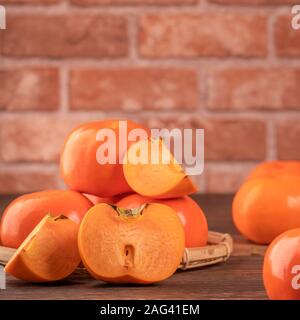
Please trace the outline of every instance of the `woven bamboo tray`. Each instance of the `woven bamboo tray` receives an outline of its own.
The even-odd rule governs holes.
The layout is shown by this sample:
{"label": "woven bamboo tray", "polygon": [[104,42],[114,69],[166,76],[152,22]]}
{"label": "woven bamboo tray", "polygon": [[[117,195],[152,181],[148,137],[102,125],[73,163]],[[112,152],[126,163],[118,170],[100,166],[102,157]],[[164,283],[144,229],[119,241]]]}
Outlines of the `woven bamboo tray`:
{"label": "woven bamboo tray", "polygon": [[[233,248],[233,242],[232,237],[228,234],[224,234],[212,231],[209,231],[208,238],[208,242],[207,246],[194,248],[185,248],[185,249],[181,263],[177,269],[185,270],[195,268],[202,267],[215,264],[226,261],[230,256],[232,252]],[[0,246],[0,265],[5,265],[9,260],[15,252],[15,249]]]}

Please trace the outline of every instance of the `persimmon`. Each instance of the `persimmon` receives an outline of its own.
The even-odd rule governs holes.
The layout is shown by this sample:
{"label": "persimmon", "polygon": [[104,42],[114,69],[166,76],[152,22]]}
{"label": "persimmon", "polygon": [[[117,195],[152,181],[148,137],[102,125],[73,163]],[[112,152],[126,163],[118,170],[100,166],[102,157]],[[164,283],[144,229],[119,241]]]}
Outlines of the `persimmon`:
{"label": "persimmon", "polygon": [[237,228],[245,237],[254,242],[261,244],[268,244],[276,237],[283,232],[287,230],[300,227],[300,162],[283,162],[276,161],[274,162],[264,163],[257,167],[240,188],[235,196],[233,203],[233,219]]}
{"label": "persimmon", "polygon": [[87,194],[83,194],[85,197],[95,205],[95,204],[104,203],[111,204],[115,204],[124,197],[128,195],[129,194],[122,194],[110,197],[105,197],[107,198],[102,197],[94,196],[96,195]]}
{"label": "persimmon", "polygon": [[270,161],[264,162],[259,165],[255,168],[254,169],[246,179],[250,179],[262,177],[273,177],[282,176],[280,177],[289,176],[300,176],[300,161],[282,161],[277,160],[273,161]]}
{"label": "persimmon", "polygon": [[13,248],[18,248],[28,235],[47,213],[50,213],[55,216],[63,213],[66,216],[75,222],[79,224],[87,211],[93,205],[89,200],[79,193],[69,190],[48,190],[39,192],[23,195],[13,200],[5,210],[2,217],[0,227],[1,241],[2,245]]}
{"label": "persimmon", "polygon": [[200,247],[206,245],[208,236],[208,227],[206,218],[202,210],[198,204],[192,199],[188,196],[178,198],[168,199],[155,199],[144,197],[135,193],[123,198],[115,204],[119,207],[129,209],[137,208],[146,203],[160,203],[171,207],[176,212],[182,223],[184,228],[185,234],[185,247]]}
{"label": "persimmon", "polygon": [[137,193],[144,196],[154,198],[171,198],[183,196],[196,192],[197,190],[190,177],[186,175],[181,165],[176,160],[165,145],[162,139],[154,139],[150,138],[148,139],[140,140],[131,146],[126,153],[123,168],[125,178],[131,188]]}
{"label": "persimmon", "polygon": [[268,248],[265,254],[263,268],[263,279],[266,292],[270,299],[283,300],[300,300],[300,228],[292,229],[287,231],[275,238]]}
{"label": "persimmon", "polygon": [[171,276],[176,270],[179,265],[183,255],[184,249],[184,231],[180,221],[173,209],[168,206],[160,204],[154,204],[144,205],[135,209],[126,209],[106,204],[98,204],[91,208],[84,218],[79,229],[78,242],[79,250],[81,257],[83,263],[92,276],[103,281],[115,283],[138,283],[145,284],[157,282],[165,279]]}
{"label": "persimmon", "polygon": [[[133,142],[129,140],[129,135],[133,130],[140,129],[144,134],[148,135],[148,129],[143,126],[128,120],[121,122],[118,120],[108,120],[84,124],[74,129],[66,139],[61,155],[60,165],[62,177],[69,188],[81,192],[105,198],[133,191],[125,180],[122,168],[122,160],[127,149]],[[109,159],[105,159],[105,152],[109,153],[111,149],[112,160],[116,163],[110,163]],[[120,127],[120,123],[125,123],[127,127],[125,133]],[[109,134],[110,132],[113,136],[109,142]],[[120,139],[125,141],[127,143],[121,143]],[[104,141],[106,137],[107,132],[107,141]]]}
{"label": "persimmon", "polygon": [[65,278],[73,272],[80,263],[80,256],[78,251],[77,240],[79,225],[64,216],[53,217],[50,215],[46,215],[28,236],[7,264],[5,268],[5,271],[19,279],[32,282],[45,282],[61,280]]}

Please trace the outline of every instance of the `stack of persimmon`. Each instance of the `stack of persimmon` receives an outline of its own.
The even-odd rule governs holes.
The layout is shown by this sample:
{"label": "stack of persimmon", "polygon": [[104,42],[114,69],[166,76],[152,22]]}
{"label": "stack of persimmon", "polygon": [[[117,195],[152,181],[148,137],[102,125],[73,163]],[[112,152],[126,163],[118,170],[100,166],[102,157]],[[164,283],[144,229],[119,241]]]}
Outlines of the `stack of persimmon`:
{"label": "stack of persimmon", "polygon": [[[149,135],[149,129],[134,122],[127,120],[127,133],[141,128],[146,135],[133,142],[126,136],[120,136],[119,120],[107,120],[82,125],[73,130],[67,138],[62,151],[60,164],[62,177],[70,190],[54,190],[37,192],[19,197],[8,206],[3,214],[0,229],[1,245],[18,249],[5,268],[7,272],[23,280],[37,282],[54,281],[63,279],[74,271],[81,261],[92,276],[103,281],[119,283],[139,283],[146,284],[160,281],[169,277],[175,272],[181,261],[185,247],[197,247],[206,245],[208,234],[207,221],[201,208],[188,196],[196,191],[196,187],[166,147],[161,139],[152,139]],[[101,158],[106,156],[98,151],[107,143],[99,138],[100,129],[108,129],[115,133],[115,157],[123,162],[107,163]],[[130,161],[144,150],[148,150],[147,160],[157,157],[157,162],[137,163]],[[126,142],[126,148],[120,148],[121,140]],[[166,155],[171,160],[166,163],[162,160]]]}

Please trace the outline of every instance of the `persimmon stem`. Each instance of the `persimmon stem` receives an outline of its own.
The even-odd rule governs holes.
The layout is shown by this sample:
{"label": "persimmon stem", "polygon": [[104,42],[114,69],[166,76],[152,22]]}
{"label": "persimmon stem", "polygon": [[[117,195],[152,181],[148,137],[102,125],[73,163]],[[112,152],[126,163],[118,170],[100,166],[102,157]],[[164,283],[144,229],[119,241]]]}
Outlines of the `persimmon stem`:
{"label": "persimmon stem", "polygon": [[45,215],[47,216],[54,221],[60,220],[63,219],[69,219],[68,217],[62,214],[58,215],[55,216],[50,213],[52,212],[49,212]]}
{"label": "persimmon stem", "polygon": [[135,217],[139,215],[142,215],[143,210],[146,208],[147,204],[144,204],[139,207],[130,209],[122,208],[118,207],[114,205],[111,205],[117,213],[119,216],[128,217]]}

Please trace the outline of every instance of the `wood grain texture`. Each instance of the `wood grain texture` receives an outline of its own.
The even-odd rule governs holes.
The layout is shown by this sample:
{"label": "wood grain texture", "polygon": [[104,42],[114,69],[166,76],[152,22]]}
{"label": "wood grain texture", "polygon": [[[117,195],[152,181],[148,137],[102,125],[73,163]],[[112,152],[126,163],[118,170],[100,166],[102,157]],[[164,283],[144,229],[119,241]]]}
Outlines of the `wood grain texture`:
{"label": "wood grain texture", "polygon": [[[235,241],[233,256],[226,262],[213,266],[186,271],[179,271],[173,276],[167,280],[158,284],[147,286],[110,285],[93,279],[86,274],[76,273],[64,281],[52,284],[42,285],[29,284],[8,276],[7,289],[0,291],[0,299],[110,299],[225,299],[265,299],[266,295],[263,287],[261,269],[262,271],[263,254],[265,250],[265,246],[258,246],[248,242],[239,235],[231,220],[231,208],[232,196],[198,195],[194,197],[206,213],[210,230],[232,234]],[[1,213],[8,202],[12,200],[12,197],[1,197]]]}

